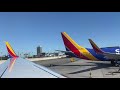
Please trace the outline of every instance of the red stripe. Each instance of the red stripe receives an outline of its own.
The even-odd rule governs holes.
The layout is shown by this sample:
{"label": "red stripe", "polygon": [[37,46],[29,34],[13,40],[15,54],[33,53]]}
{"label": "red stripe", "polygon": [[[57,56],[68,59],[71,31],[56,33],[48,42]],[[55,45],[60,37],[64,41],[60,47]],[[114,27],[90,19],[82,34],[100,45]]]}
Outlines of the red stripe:
{"label": "red stripe", "polygon": [[102,51],[97,48],[92,44],[92,46],[95,51],[95,52],[102,53],[104,53]]}
{"label": "red stripe", "polygon": [[12,57],[17,57],[17,56],[13,54],[7,46],[6,46],[9,53]]}
{"label": "red stripe", "polygon": [[76,55],[80,58],[89,60],[90,59],[86,57],[73,45],[62,33],[62,36],[65,46],[68,46],[66,47],[70,50]]}

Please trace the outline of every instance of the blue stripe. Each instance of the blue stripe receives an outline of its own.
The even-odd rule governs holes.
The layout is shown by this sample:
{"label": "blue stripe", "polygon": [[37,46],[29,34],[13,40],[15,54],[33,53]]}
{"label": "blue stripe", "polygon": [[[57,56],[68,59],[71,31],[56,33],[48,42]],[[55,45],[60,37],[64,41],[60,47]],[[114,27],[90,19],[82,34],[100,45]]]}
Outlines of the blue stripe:
{"label": "blue stripe", "polygon": [[92,49],[85,48],[93,55],[93,56],[99,60],[103,61],[107,61],[106,60],[104,57],[104,55],[96,54],[96,52]]}
{"label": "blue stripe", "polygon": [[[105,56],[100,54],[96,54],[96,52],[92,49],[86,48],[93,56],[102,61],[108,61],[110,60],[103,57]],[[103,51],[113,53],[117,53],[115,51],[116,49],[120,49],[119,47],[104,47],[106,48],[101,48]]]}

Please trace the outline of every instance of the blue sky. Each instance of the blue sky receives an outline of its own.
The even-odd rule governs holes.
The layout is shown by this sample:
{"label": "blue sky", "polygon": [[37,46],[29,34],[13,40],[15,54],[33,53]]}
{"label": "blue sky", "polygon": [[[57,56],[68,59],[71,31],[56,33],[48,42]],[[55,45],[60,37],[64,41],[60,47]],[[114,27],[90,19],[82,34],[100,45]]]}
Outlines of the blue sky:
{"label": "blue sky", "polygon": [[3,41],[9,41],[10,43],[13,47],[16,52],[34,52],[35,55],[36,53],[36,47],[40,45],[41,46],[43,47],[43,51],[46,52],[52,52],[57,49],[64,50],[65,50],[62,40],[60,32],[66,31],[79,45],[86,47],[91,48],[91,46],[88,41],[88,38],[92,38],[100,47],[111,46],[116,46],[120,45],[120,19],[120,13],[118,12],[0,12],[0,53],[1,51],[3,55],[7,53],[5,45]]}

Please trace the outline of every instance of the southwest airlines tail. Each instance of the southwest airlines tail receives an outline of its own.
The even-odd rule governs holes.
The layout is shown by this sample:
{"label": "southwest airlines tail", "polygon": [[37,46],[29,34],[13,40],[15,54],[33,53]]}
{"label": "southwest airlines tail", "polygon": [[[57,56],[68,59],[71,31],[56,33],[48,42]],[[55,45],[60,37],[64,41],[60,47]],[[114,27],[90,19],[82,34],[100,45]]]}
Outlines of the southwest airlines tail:
{"label": "southwest airlines tail", "polygon": [[86,49],[88,48],[85,48],[77,44],[66,32],[61,32],[61,33],[65,47],[67,51],[69,51],[73,52],[74,55],[80,58],[90,60],[98,60]]}
{"label": "southwest airlines tail", "polygon": [[5,42],[8,53],[10,57],[11,58],[18,57],[16,53],[14,51],[9,43],[10,42]]}
{"label": "southwest airlines tail", "polygon": [[93,48],[96,53],[98,53],[103,54],[105,52],[101,50],[90,38],[89,41]]}

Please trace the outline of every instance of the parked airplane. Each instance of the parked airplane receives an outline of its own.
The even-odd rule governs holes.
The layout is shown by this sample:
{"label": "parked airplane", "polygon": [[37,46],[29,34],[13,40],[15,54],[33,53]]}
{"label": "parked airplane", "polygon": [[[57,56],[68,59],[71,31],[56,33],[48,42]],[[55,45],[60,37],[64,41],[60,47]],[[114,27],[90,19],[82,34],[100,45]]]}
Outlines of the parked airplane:
{"label": "parked airplane", "polygon": [[[66,53],[65,54],[70,56],[71,57],[75,57],[88,60],[92,60],[95,61],[93,60],[100,61],[98,60],[105,61],[111,61],[111,64],[115,64],[114,65],[118,63],[116,61],[120,59],[120,47],[118,46],[113,47],[109,47],[99,48],[90,38],[89,40],[93,48],[94,49],[86,48],[85,48],[79,45],[65,32],[61,32],[62,37],[66,50],[67,51],[60,51],[62,52]],[[61,50],[56,50],[59,51]]]}
{"label": "parked airplane", "polygon": [[96,53],[97,54],[99,55],[103,55],[105,59],[110,60],[111,60],[112,65],[113,64],[117,63],[118,60],[119,62],[120,58],[120,47],[118,45],[118,47],[114,49],[112,46],[111,49],[103,50],[96,45],[90,38],[89,41],[91,44],[91,45]]}
{"label": "parked airplane", "polygon": [[9,55],[11,58],[7,60],[7,61],[0,65],[0,78],[65,78],[65,77],[57,73],[50,70],[43,66],[39,65],[36,64],[28,60],[20,58],[20,57],[16,55],[16,54],[8,42],[4,42],[6,43],[7,50],[9,54]]}

